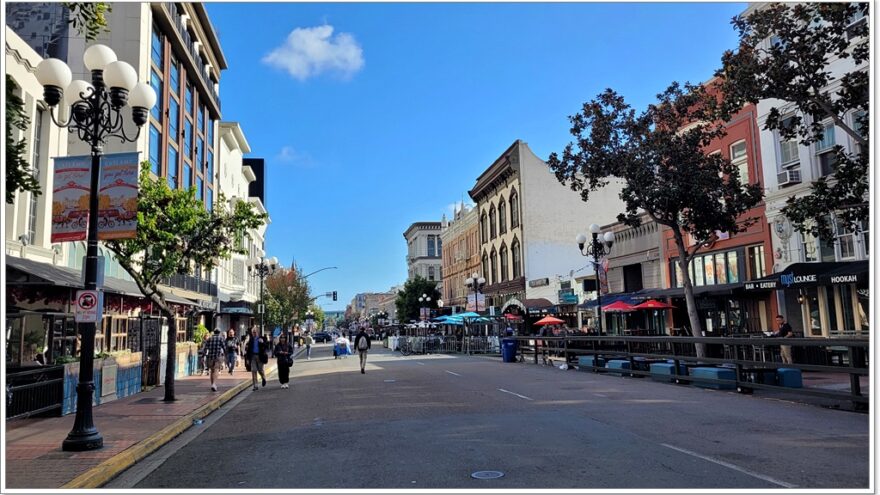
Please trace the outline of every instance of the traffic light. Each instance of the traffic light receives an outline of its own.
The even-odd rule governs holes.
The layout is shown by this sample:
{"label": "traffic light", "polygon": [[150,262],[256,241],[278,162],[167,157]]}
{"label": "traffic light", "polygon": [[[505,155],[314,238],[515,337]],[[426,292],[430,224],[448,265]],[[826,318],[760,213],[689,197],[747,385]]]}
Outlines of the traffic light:
{"label": "traffic light", "polygon": [[337,301],[337,291],[333,291],[332,293],[332,297],[333,301]]}

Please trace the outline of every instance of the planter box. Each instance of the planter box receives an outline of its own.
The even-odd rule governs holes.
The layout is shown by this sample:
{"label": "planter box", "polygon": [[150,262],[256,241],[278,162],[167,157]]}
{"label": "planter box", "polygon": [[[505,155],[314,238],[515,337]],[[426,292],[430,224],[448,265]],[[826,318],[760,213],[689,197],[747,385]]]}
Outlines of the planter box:
{"label": "planter box", "polygon": [[[124,353],[119,355],[101,359],[95,359],[93,367],[93,380],[95,388],[92,400],[93,405],[97,405],[140,392],[142,376],[141,353]],[[64,388],[62,408],[62,415],[74,413],[77,407],[77,393],[76,388],[78,383],[80,364],[78,362],[64,364]]]}

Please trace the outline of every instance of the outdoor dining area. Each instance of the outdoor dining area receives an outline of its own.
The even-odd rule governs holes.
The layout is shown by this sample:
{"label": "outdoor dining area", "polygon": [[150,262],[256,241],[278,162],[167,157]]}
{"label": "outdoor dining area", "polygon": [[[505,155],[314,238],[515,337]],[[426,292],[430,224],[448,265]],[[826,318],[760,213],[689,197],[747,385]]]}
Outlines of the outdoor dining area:
{"label": "outdoor dining area", "polygon": [[619,300],[601,307],[604,319],[602,327],[605,334],[612,335],[628,335],[637,336],[660,335],[671,335],[667,328],[667,310],[674,309],[673,305],[660,301],[649,299],[645,301],[635,305]]}

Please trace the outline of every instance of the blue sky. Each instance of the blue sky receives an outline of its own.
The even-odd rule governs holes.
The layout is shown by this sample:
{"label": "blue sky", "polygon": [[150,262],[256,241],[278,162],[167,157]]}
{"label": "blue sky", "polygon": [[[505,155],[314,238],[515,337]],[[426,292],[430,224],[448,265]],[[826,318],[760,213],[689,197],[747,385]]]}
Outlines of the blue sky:
{"label": "blue sky", "polygon": [[735,45],[736,35],[728,20],[745,9],[744,3],[425,4],[209,3],[207,7],[230,67],[222,74],[220,95],[224,120],[240,122],[253,151],[250,156],[266,158],[268,171],[267,206],[272,219],[267,236],[267,250],[287,265],[294,259],[306,273],[327,266],[339,266],[309,278],[315,293],[338,290],[339,302],[318,299],[326,310],[342,309],[357,292],[383,291],[406,279],[404,230],[414,221],[436,221],[467,194],[479,174],[516,139],[523,139],[539,157],[545,158],[570,141],[568,117],[607,86],[616,90],[638,109],[644,107],[673,80],[699,82],[707,80],[719,64],[722,51]]}

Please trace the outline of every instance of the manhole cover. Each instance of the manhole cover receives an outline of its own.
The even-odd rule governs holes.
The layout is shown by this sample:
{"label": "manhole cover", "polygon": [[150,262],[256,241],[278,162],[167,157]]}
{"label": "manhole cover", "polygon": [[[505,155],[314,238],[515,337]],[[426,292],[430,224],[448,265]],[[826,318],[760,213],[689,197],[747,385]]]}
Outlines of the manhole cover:
{"label": "manhole cover", "polygon": [[504,473],[497,471],[478,471],[471,474],[471,477],[477,479],[496,479],[504,476]]}

